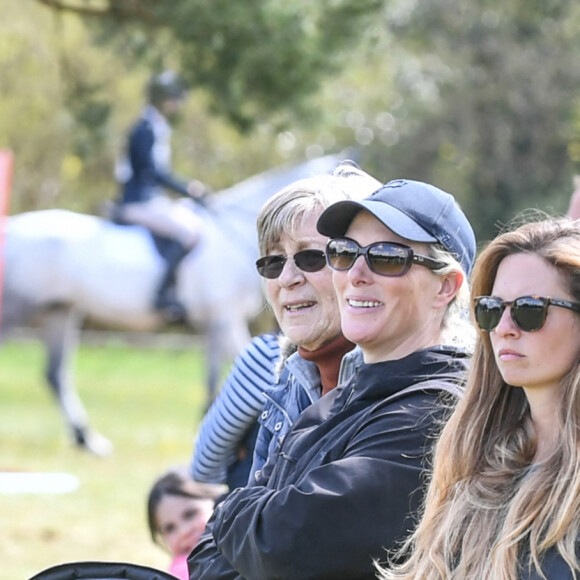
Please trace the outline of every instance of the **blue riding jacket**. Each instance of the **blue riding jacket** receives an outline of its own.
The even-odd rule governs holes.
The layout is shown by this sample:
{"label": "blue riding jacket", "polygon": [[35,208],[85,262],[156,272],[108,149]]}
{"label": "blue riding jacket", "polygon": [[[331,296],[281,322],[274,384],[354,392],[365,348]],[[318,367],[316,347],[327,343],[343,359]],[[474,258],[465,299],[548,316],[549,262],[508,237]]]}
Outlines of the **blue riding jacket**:
{"label": "blue riding jacket", "polygon": [[183,196],[188,196],[187,182],[181,178],[174,176],[171,171],[171,147],[170,142],[171,128],[165,117],[154,107],[149,105],[144,109],[140,118],[130,131],[125,155],[118,163],[116,169],[116,176],[122,185],[119,203],[135,203],[147,201],[153,197],[161,194],[163,186]]}

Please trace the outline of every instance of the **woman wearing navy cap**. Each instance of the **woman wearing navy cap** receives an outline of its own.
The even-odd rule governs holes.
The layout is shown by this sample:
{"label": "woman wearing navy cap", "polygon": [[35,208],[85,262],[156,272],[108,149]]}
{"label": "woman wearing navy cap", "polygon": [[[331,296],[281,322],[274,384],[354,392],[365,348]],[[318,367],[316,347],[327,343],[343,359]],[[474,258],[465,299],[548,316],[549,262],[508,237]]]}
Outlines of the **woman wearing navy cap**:
{"label": "woman wearing navy cap", "polygon": [[472,331],[462,314],[467,304],[467,278],[475,253],[475,239],[470,224],[452,196],[432,186],[420,182],[398,181],[389,183],[361,202],[341,201],[324,210],[317,223],[318,232],[330,237],[326,250],[340,309],[343,334],[360,347],[364,359],[350,380],[328,393],[302,413],[278,450],[268,461],[268,479],[259,485],[237,490],[218,506],[202,540],[189,558],[190,578],[300,579],[304,578],[375,579],[373,560],[381,559],[413,527],[413,515],[421,501],[426,467],[424,457],[448,407],[443,400],[457,396],[464,377]]}

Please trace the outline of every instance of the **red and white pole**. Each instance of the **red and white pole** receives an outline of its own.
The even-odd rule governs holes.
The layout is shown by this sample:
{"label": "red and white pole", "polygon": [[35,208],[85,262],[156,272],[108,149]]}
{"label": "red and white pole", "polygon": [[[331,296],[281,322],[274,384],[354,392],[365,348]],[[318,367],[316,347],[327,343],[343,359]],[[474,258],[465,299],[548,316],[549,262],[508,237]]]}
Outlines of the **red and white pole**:
{"label": "red and white pole", "polygon": [[11,151],[6,149],[0,149],[0,321],[1,319],[3,278],[4,268],[4,250],[6,230],[12,180],[13,166],[13,155]]}

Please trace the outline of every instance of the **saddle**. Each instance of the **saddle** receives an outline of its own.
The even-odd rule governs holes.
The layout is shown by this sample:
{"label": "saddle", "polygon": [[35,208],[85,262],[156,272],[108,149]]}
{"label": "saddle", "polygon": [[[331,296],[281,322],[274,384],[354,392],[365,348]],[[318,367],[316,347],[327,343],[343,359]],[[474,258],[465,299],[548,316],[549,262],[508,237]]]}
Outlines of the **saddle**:
{"label": "saddle", "polygon": [[[134,225],[127,222],[122,218],[119,209],[119,204],[110,200],[105,200],[99,204],[99,209],[98,213],[102,218],[120,226],[129,226]],[[175,240],[166,236],[162,236],[150,231],[149,232],[155,247],[160,256],[166,261],[172,252],[172,249],[175,245]]]}

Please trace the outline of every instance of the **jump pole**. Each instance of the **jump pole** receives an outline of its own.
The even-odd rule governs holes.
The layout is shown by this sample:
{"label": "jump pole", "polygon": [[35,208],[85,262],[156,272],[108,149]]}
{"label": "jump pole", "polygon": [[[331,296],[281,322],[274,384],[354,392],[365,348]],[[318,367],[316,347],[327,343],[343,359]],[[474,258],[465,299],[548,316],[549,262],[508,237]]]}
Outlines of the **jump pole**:
{"label": "jump pole", "polygon": [[13,155],[11,151],[7,149],[0,149],[0,321],[2,312],[2,294],[4,266],[4,251],[6,230],[12,180],[13,168]]}

